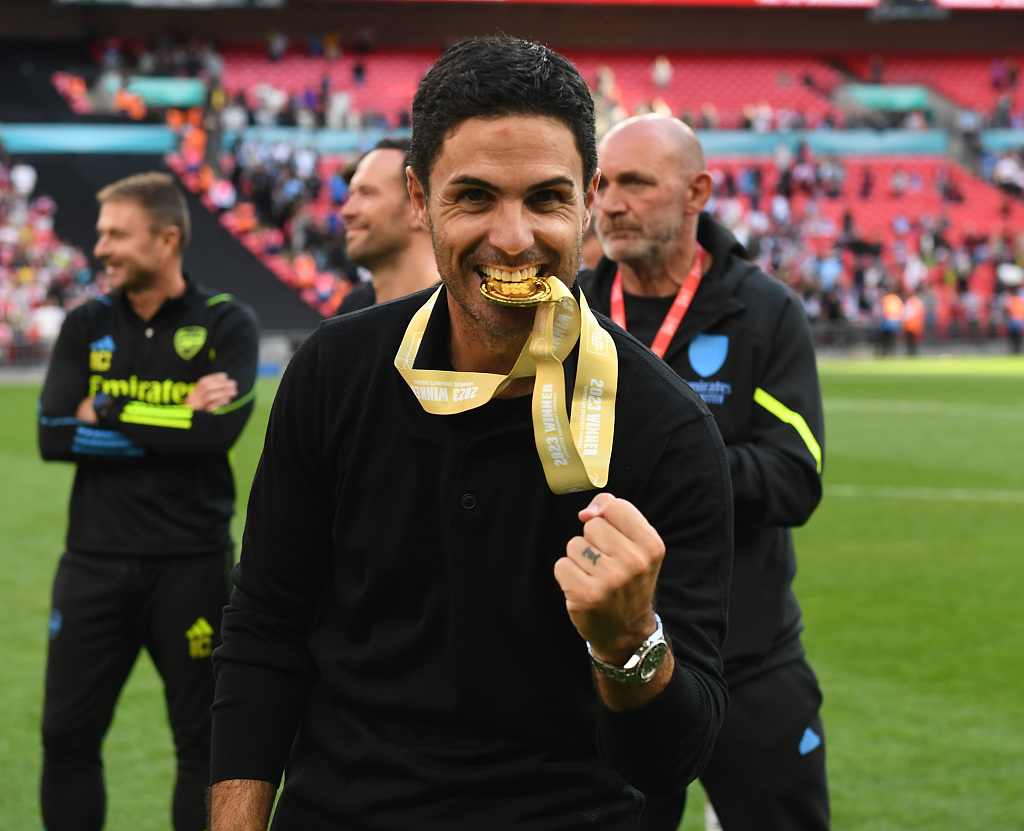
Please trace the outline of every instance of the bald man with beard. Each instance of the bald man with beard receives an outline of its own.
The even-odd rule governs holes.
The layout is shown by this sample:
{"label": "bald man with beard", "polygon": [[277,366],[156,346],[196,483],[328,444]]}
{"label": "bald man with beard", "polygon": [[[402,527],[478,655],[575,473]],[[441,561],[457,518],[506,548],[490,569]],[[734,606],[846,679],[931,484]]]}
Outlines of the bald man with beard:
{"label": "bald man with beard", "polygon": [[[820,690],[801,643],[802,614],[791,587],[797,566],[790,528],[806,523],[820,500],[825,426],[810,327],[798,296],[786,286],[762,273],[728,230],[703,211],[714,190],[697,135],[678,119],[650,114],[626,120],[609,131],[599,145],[600,187],[594,218],[605,256],[594,270],[582,273],[580,283],[592,305],[646,344],[699,393],[715,417],[726,444],[735,498],[735,556],[727,638],[723,651],[731,704],[710,761],[700,778],[725,831],[824,831],[830,824]],[[676,831],[686,796],[673,800],[647,800],[641,820],[641,831]]]}
{"label": "bald man with beard", "polygon": [[348,259],[372,273],[372,280],[355,286],[339,307],[339,315],[410,294],[437,285],[439,279],[429,230],[416,218],[405,180],[409,139],[383,139],[358,162],[349,184],[350,194],[342,209],[345,226],[346,250]]}

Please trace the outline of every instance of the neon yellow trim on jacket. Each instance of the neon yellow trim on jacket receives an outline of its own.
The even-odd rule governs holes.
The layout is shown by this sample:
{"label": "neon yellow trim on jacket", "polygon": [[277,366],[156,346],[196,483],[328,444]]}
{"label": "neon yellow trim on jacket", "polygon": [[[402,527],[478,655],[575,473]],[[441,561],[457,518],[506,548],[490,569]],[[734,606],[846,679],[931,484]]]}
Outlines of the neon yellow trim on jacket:
{"label": "neon yellow trim on jacket", "polygon": [[183,405],[168,406],[152,405],[141,402],[132,402],[125,406],[120,418],[121,422],[158,427],[166,427],[180,429],[190,429],[192,424],[193,408]]}
{"label": "neon yellow trim on jacket", "polygon": [[754,401],[782,421],[793,426],[806,445],[809,451],[816,461],[816,471],[820,474],[822,469],[822,455],[820,446],[803,417],[798,413],[788,408],[761,388],[757,388],[754,392]]}

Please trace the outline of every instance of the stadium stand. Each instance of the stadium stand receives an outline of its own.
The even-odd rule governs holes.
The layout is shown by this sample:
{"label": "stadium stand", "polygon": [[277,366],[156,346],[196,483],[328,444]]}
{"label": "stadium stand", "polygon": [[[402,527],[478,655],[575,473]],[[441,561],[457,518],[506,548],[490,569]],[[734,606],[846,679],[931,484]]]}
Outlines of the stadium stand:
{"label": "stadium stand", "polygon": [[[828,160],[840,167],[840,178],[831,194],[820,180],[820,162],[815,167],[815,186],[809,190],[793,187],[792,210],[799,215],[805,214],[809,200],[814,199],[816,210],[833,222],[836,231],[818,238],[815,247],[834,244],[847,211],[864,238],[878,238],[889,247],[895,241],[901,224],[929,216],[934,218],[945,217],[955,242],[973,227],[999,231],[1004,227],[1024,228],[1024,201],[1007,199],[1005,194],[993,185],[980,179],[961,166],[943,157],[845,157]],[[711,168],[738,177],[740,170],[758,169],[762,178],[761,192],[770,195],[779,189],[781,173],[773,162],[760,159],[711,159]],[[746,205],[750,204],[749,194],[744,194]],[[865,176],[870,184],[864,192]]]}
{"label": "stadium stand", "polygon": [[367,55],[348,54],[335,58],[290,52],[273,62],[263,49],[234,47],[224,51],[223,85],[230,96],[244,94],[251,110],[258,111],[265,102],[268,84],[292,97],[301,98],[309,93],[322,98],[326,92],[328,98],[335,96],[342,110],[359,114],[359,126],[378,125],[392,127],[400,126],[403,112],[407,118],[416,85],[438,56],[438,50],[413,49],[405,50],[392,49]]}
{"label": "stadium stand", "polygon": [[[804,296],[811,318],[835,318],[870,331],[880,318],[884,291],[928,294],[928,334],[1001,333],[1005,318],[996,265],[1019,256],[1022,244],[1008,231],[1024,218],[1024,203],[944,156],[820,156],[797,143],[797,158],[711,157],[711,165],[722,185],[731,183],[732,194],[720,193],[714,209],[746,241],[767,271],[791,282]],[[658,109],[680,115],[699,128],[729,128],[776,136],[794,135],[794,127],[841,128],[845,117],[828,96],[844,83],[843,73],[813,56],[729,55],[567,50],[591,85],[607,124],[634,112]],[[273,59],[254,48],[225,53],[225,86],[229,100],[241,95],[248,105],[248,122],[267,123],[268,86],[283,90],[282,115],[290,123],[305,110],[307,120],[326,108],[316,95],[342,86],[354,125],[402,127],[416,82],[435,53],[424,50],[389,50],[334,59],[286,52]],[[237,192],[238,205],[226,210],[212,205],[209,191],[202,198],[239,240],[321,314],[331,314],[351,285],[352,272],[328,265],[329,240],[337,240],[341,221],[337,194],[322,185],[356,156],[326,154],[318,160],[316,181],[303,181],[303,197],[284,218],[270,219],[268,209],[252,209],[250,181]],[[301,148],[261,139],[249,130],[237,156],[228,165],[249,168],[272,169],[279,186],[295,179],[292,158]],[[208,191],[195,166],[189,167],[185,148],[168,160],[194,191]],[[833,284],[828,274],[833,261],[841,272]],[[914,275],[920,262],[928,273],[919,281]],[[358,83],[347,75],[361,65]]]}
{"label": "stadium stand", "polygon": [[[813,126],[841,120],[841,113],[827,97],[842,81],[842,74],[814,56],[804,55],[653,52],[586,52],[567,50],[568,54],[594,89],[598,88],[602,68],[611,70],[618,93],[618,102],[627,113],[651,106],[656,97],[676,115],[692,121],[695,126],[731,129],[750,129],[758,123],[758,109],[768,107],[769,115],[763,127],[771,131],[779,127],[778,113],[786,113],[784,127],[792,127],[794,118]],[[652,79],[653,62],[660,56],[666,57],[672,69],[670,82],[659,88]],[[717,112],[718,124],[708,124],[701,114],[708,112],[708,104]]]}
{"label": "stadium stand", "polygon": [[[630,113],[659,99],[675,113],[700,113],[710,102],[718,110],[721,128],[741,129],[752,108],[767,104],[773,110],[798,114],[810,125],[840,118],[840,112],[826,97],[843,80],[840,72],[812,56],[663,53],[673,68],[670,82],[657,88],[651,77],[652,64],[657,55],[650,52],[607,52],[579,51],[565,50],[596,91],[603,68],[614,77],[616,103]],[[398,127],[408,110],[416,84],[439,54],[437,50],[389,48],[365,55],[344,55],[334,59],[293,50],[272,61],[264,49],[232,47],[224,50],[223,84],[230,95],[244,94],[252,110],[259,110],[268,84],[294,98],[323,91],[347,96],[352,110],[361,114],[362,123]]]}
{"label": "stadium stand", "polygon": [[[1024,92],[1019,85],[1018,70],[1024,60],[1024,53],[1012,55],[996,54],[982,55],[882,53],[870,55],[850,55],[840,58],[840,63],[851,73],[862,80],[888,84],[921,84],[929,87],[962,107],[972,108],[992,120],[1000,105],[1010,104],[1005,116],[1024,120]],[[994,123],[990,126],[1011,126]]]}
{"label": "stadium stand", "polygon": [[888,290],[905,297],[918,293],[925,299],[927,332],[932,336],[1004,336],[1007,305],[1013,292],[996,278],[1001,267],[1019,262],[1024,254],[1024,238],[1018,233],[1024,221],[1024,202],[1007,202],[999,190],[945,159],[886,158],[798,158],[784,169],[763,160],[711,160],[709,165],[718,183],[714,212],[741,238],[764,269],[789,283],[803,295],[810,318],[870,327],[882,318],[881,300]]}
{"label": "stadium stand", "polygon": [[[771,272],[801,288],[811,317],[835,318],[836,292],[840,318],[869,328],[881,313],[874,293],[861,290],[865,267],[876,286],[909,292],[904,276],[908,262],[924,261],[936,293],[948,282],[957,287],[945,305],[955,311],[929,317],[930,334],[955,335],[958,308],[980,309],[978,318],[1001,325],[1004,286],[993,278],[998,266],[1024,259],[1024,241],[1013,236],[1024,220],[1022,150],[1013,141],[1024,115],[1016,97],[1018,57],[1010,52],[946,56],[881,50],[870,52],[753,51],[565,48],[595,92],[601,128],[631,113],[655,110],[679,115],[701,131],[721,187],[715,206]],[[80,51],[66,69],[52,69],[52,83],[79,117],[98,117],[97,100],[124,123],[141,117],[173,133],[178,148],[164,159],[243,256],[255,256],[276,280],[318,316],[331,315],[359,274],[345,258],[340,207],[346,193],[341,172],[384,131],[407,131],[413,91],[441,47],[340,43],[333,34],[297,38],[275,33],[262,43],[227,43],[214,50],[211,39],[188,37],[141,42],[107,37],[93,42],[93,70],[82,67]],[[973,145],[954,132],[964,124],[933,125],[930,107],[887,114],[887,121],[864,118],[864,109],[845,111],[847,82],[888,90],[887,83],[916,84],[980,116]],[[205,86],[204,100],[184,106],[162,106],[152,97],[143,117],[118,96],[142,75],[151,80],[147,95],[167,95],[182,84],[161,87],[161,73],[179,81],[198,78]],[[802,166],[781,158],[807,152],[813,179],[801,186]],[[998,151],[985,146],[982,135],[989,126],[1001,126]],[[123,88],[94,94],[116,72]],[[840,278],[831,286],[828,273],[836,261]],[[876,129],[885,124],[914,129]],[[848,125],[876,128],[846,131]]]}

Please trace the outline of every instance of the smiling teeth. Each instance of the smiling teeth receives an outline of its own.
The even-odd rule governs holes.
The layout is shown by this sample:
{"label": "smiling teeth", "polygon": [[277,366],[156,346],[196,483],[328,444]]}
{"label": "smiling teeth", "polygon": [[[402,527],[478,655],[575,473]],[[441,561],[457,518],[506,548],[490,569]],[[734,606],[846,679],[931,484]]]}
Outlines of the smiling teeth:
{"label": "smiling teeth", "polygon": [[481,270],[486,277],[491,280],[497,280],[503,282],[520,282],[536,279],[539,269],[535,266],[513,271],[508,271],[488,266],[482,266]]}

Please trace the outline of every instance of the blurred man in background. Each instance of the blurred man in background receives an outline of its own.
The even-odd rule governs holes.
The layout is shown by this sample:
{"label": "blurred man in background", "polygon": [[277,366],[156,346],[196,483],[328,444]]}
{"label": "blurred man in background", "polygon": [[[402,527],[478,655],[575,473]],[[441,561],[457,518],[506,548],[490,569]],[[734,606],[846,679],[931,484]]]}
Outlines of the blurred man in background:
{"label": "blurred man in background", "polygon": [[[592,304],[647,345],[699,393],[715,417],[726,444],[735,498],[735,556],[727,639],[723,651],[731,704],[710,761],[700,777],[725,831],[823,831],[830,826],[824,742],[819,710],[822,696],[801,644],[801,610],[790,586],[797,567],[790,528],[807,522],[820,499],[824,433],[823,414],[812,337],[800,300],[789,288],[759,271],[730,232],[702,211],[713,190],[697,135],[678,119],[652,115],[632,118],[613,127],[599,144],[600,185],[594,220],[606,255],[594,272],[581,274],[580,283]],[[686,796],[678,800],[647,800],[641,820],[642,831],[676,831]]]}
{"label": "blurred man in background", "polygon": [[47,831],[100,831],[105,821],[106,799],[101,748],[122,688],[142,648],[148,650],[162,679],[178,764],[172,806],[174,831],[200,831],[206,827],[205,793],[208,786],[213,679],[210,654],[218,642],[234,549],[229,530],[236,495],[228,454],[252,411],[258,356],[258,330],[253,313],[227,295],[204,290],[181,271],[190,228],[187,204],[169,174],[145,173],[116,182],[99,191],[96,254],[112,292],[70,311],[58,336],[39,402],[39,445],[44,459],[76,462],[65,551],[54,579],[43,719],[42,815]]}
{"label": "blurred man in background", "polygon": [[371,273],[372,279],[356,285],[341,303],[337,313],[342,314],[396,298],[436,285],[439,281],[429,230],[421,225],[412,208],[406,180],[407,155],[410,143],[408,139],[383,139],[360,160],[349,183],[349,196],[342,209],[345,226],[346,252],[349,259]]}

